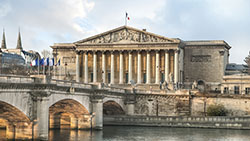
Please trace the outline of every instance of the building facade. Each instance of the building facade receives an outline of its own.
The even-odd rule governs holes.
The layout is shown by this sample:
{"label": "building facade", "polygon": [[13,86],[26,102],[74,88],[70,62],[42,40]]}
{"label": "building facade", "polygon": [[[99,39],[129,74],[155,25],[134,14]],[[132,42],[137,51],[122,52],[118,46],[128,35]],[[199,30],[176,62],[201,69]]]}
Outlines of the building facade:
{"label": "building facade", "polygon": [[250,94],[250,75],[245,74],[241,73],[241,74],[228,75],[223,77],[223,81],[221,87],[221,93],[226,94]]}
{"label": "building facade", "polygon": [[212,89],[220,89],[219,85],[222,81],[222,77],[225,71],[225,67],[228,62],[229,51],[230,47],[225,41],[183,41],[177,38],[168,38],[148,32],[145,30],[140,30],[127,26],[123,26],[73,43],[57,43],[52,46],[53,54],[57,61],[61,60],[61,66],[57,68],[57,76],[61,79],[71,78],[77,82],[92,83],[96,83],[101,82],[115,85],[119,84],[124,85],[128,84],[149,85],[159,84],[164,81],[176,87],[190,87],[195,80],[200,85],[208,86]]}

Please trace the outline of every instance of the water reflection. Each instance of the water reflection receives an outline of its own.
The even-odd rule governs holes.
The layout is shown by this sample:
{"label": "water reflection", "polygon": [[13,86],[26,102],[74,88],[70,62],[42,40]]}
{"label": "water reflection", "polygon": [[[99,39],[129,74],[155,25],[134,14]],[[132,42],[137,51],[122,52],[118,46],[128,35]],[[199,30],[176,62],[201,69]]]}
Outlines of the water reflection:
{"label": "water reflection", "polygon": [[[56,140],[63,141],[72,141],[70,140],[79,141],[123,141],[131,140],[134,141],[141,140],[152,141],[150,140],[157,141],[169,140],[174,141],[181,141],[185,140],[190,141],[202,141],[206,140],[221,141],[228,141],[226,140],[235,141],[244,141],[249,140],[250,137],[249,130],[237,130],[215,129],[211,129],[189,128],[179,128],[157,127],[144,127],[122,126],[105,126],[103,131],[95,131],[91,132],[90,130],[49,130],[49,140],[52,141]],[[5,130],[0,130],[0,140],[6,140]]]}

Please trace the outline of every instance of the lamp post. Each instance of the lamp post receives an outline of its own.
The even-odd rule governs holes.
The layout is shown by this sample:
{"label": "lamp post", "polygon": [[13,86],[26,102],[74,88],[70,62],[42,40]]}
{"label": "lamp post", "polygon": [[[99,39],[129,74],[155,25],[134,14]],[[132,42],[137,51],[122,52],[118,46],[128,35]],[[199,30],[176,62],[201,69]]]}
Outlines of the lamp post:
{"label": "lamp post", "polygon": [[67,75],[67,62],[65,62],[65,79]]}

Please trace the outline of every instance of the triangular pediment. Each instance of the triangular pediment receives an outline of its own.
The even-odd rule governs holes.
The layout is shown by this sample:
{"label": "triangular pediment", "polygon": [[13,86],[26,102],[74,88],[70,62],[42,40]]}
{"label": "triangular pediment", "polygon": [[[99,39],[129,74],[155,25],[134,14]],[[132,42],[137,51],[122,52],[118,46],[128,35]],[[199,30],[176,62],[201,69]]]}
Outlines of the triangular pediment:
{"label": "triangular pediment", "polygon": [[100,34],[84,39],[76,42],[74,43],[81,44],[92,44],[113,43],[172,43],[178,41],[175,39],[167,38],[163,36],[157,35],[143,30],[139,30],[131,27],[125,26],[124,26],[117,28]]}

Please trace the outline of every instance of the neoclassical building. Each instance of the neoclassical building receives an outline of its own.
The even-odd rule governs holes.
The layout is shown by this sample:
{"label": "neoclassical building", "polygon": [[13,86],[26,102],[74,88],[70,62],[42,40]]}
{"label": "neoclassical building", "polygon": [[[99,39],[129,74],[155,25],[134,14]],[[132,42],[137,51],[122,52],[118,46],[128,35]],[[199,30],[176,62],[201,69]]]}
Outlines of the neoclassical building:
{"label": "neoclassical building", "polygon": [[101,82],[116,85],[126,85],[135,83],[139,85],[150,85],[159,84],[164,81],[170,84],[186,87],[190,87],[194,81],[197,81],[199,85],[205,86],[212,90],[216,89],[220,89],[220,84],[222,80],[228,60],[230,46],[224,41],[219,40],[213,41],[186,41],[176,38],[169,38],[151,33],[146,31],[146,29],[141,30],[126,26],[122,26],[112,30],[72,43],[56,43],[51,47],[56,61],[61,60],[61,66],[56,69],[56,74],[59,79],[72,79],[77,82],[90,83],[96,83]]}

